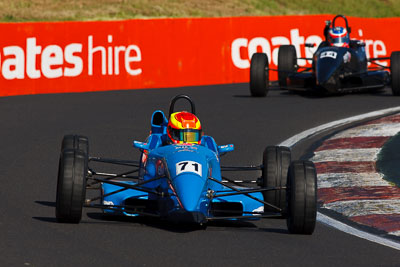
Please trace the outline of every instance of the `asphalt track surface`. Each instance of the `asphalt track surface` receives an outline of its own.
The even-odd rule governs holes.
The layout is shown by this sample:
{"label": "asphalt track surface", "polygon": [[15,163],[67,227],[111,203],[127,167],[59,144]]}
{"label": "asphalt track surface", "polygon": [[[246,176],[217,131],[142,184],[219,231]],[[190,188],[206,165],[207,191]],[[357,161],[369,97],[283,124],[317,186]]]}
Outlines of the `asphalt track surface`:
{"label": "asphalt track surface", "polygon": [[208,226],[205,230],[150,220],[105,220],[98,211],[85,209],[80,225],[59,224],[55,220],[56,183],[60,143],[64,134],[75,133],[87,135],[90,140],[90,155],[131,159],[137,160],[138,154],[131,145],[133,139],[144,140],[148,133],[151,113],[156,109],[167,111],[170,98],[181,93],[189,94],[195,101],[197,112],[206,134],[213,136],[219,144],[235,143],[235,151],[223,158],[223,165],[261,163],[263,149],[267,145],[277,144],[302,131],[331,121],[372,111],[400,105],[400,98],[392,97],[388,89],[380,94],[347,95],[322,98],[305,95],[289,94],[283,91],[271,90],[267,98],[250,98],[247,84],[164,89],[7,97],[0,99],[0,120],[2,124],[0,135],[0,213],[0,266],[215,266],[400,266],[400,251],[348,235],[318,222],[312,236],[288,235],[285,221],[281,219],[271,219],[248,223],[221,223]]}

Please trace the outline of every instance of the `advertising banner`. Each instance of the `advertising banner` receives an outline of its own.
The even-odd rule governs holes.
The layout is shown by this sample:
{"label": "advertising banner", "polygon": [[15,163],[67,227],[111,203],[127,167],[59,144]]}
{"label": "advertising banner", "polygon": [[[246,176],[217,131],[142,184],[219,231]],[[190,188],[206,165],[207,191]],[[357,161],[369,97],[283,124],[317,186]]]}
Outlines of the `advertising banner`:
{"label": "advertising banner", "polygon": [[[267,53],[271,69],[276,69],[279,45],[290,44],[295,46],[298,57],[311,57],[316,48],[306,48],[304,43],[314,43],[318,45],[323,39],[324,21],[333,19],[334,15],[317,15],[313,16],[234,17],[222,18],[142,19],[94,22],[0,23],[0,96],[30,94],[154,88],[249,82],[250,56],[257,51]],[[400,18],[391,18],[377,19],[348,17],[349,25],[352,29],[350,38],[362,40],[366,43],[366,50],[369,57],[390,56],[391,51],[400,50],[400,38],[395,31],[400,25]],[[276,72],[270,70],[270,80],[278,79]],[[298,60],[298,66],[304,66],[310,63],[305,60]],[[383,64],[390,65],[387,60]]]}

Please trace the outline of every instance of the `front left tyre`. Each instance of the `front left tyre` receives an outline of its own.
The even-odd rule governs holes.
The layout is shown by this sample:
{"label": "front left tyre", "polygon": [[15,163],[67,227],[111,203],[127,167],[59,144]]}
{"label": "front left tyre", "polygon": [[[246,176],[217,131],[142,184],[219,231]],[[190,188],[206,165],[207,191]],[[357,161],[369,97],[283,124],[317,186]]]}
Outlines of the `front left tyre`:
{"label": "front left tyre", "polygon": [[398,51],[396,51],[391,53],[390,62],[391,78],[391,82],[392,92],[394,96],[399,96],[400,94],[400,52]]}
{"label": "front left tyre", "polygon": [[264,97],[267,95],[269,88],[269,73],[268,56],[264,53],[254,53],[251,59],[250,72],[250,90],[251,96],[256,97]]}
{"label": "front left tyre", "polygon": [[82,216],[82,210],[86,194],[86,178],[88,170],[88,164],[87,155],[82,150],[66,149],[61,152],[59,163],[57,186],[56,207],[56,217],[58,222],[69,223],[79,223]]}
{"label": "front left tyre", "polygon": [[309,235],[313,233],[316,224],[317,204],[317,178],[315,166],[312,161],[295,161],[291,163],[288,171],[287,190],[286,194],[287,196],[287,226],[290,233],[295,234],[302,234]]}

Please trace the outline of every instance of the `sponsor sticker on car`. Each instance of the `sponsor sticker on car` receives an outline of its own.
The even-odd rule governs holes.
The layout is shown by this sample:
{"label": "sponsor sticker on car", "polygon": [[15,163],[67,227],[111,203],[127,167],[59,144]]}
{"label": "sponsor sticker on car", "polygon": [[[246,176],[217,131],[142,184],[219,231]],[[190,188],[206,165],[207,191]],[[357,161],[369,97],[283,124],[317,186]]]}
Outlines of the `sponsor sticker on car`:
{"label": "sponsor sticker on car", "polygon": [[350,62],[351,60],[351,53],[350,52],[346,52],[344,56],[343,57],[343,62],[346,63]]}
{"label": "sponsor sticker on car", "polygon": [[326,52],[322,52],[320,56],[320,58],[324,58],[329,57],[335,59],[336,59],[337,55],[337,52],[333,51],[324,51]]}

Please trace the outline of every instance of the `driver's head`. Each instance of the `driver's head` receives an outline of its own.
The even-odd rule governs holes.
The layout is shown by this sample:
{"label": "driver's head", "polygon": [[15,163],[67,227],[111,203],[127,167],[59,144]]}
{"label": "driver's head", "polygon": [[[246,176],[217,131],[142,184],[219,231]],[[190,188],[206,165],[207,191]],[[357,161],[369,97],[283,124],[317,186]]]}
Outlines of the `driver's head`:
{"label": "driver's head", "polygon": [[201,131],[202,131],[200,122],[198,118],[194,114],[184,111],[178,112],[172,113],[170,117],[167,129],[167,133],[170,140],[175,144],[188,143],[196,144],[200,143],[201,135]]}
{"label": "driver's head", "polygon": [[328,34],[328,41],[331,46],[342,47],[349,47],[349,41],[350,43],[349,35],[346,29],[347,28],[339,27],[333,27],[335,28],[330,28]]}

